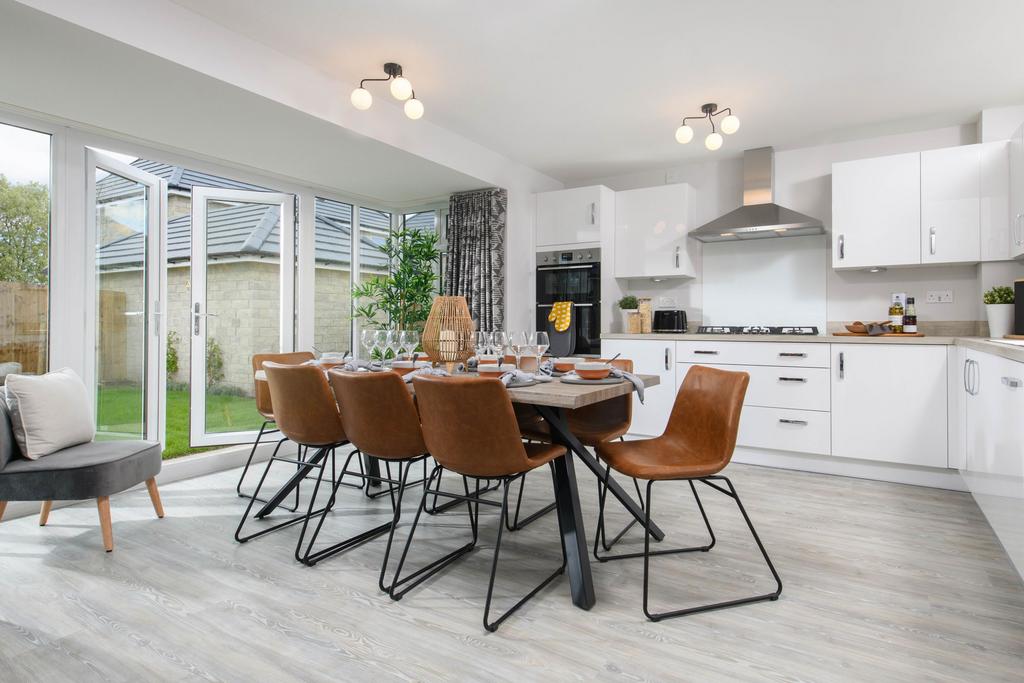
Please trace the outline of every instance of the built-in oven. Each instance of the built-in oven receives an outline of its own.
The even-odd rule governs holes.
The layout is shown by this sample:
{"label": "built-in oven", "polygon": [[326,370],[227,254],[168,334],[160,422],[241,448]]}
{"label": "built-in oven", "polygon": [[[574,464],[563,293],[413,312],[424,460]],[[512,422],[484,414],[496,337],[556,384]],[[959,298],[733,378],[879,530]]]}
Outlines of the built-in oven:
{"label": "built-in oven", "polygon": [[600,248],[562,251],[538,252],[536,264],[537,330],[545,330],[553,302],[572,301],[574,305],[573,313],[576,318],[576,354],[600,354]]}

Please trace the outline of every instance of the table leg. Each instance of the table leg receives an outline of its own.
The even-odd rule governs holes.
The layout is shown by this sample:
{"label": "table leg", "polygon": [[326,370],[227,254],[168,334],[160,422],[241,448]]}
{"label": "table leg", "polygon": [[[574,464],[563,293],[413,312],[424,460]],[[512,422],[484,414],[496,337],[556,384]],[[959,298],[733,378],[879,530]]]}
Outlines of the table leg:
{"label": "table leg", "polygon": [[[604,473],[599,462],[572,433],[565,420],[563,412],[559,409],[543,406],[534,406],[550,425],[554,436],[564,445],[573,451],[579,458],[599,479],[603,479]],[[608,482],[608,491],[625,507],[641,526],[645,524],[645,513],[638,503],[615,480],[610,478]],[[651,520],[649,529],[653,537],[660,542],[664,537],[664,532]]]}
{"label": "table leg", "polygon": [[[370,455],[363,453],[365,471],[368,477],[380,477],[380,463],[379,459]],[[372,479],[368,479],[368,485],[371,487],[378,488],[383,484],[378,480]]]}

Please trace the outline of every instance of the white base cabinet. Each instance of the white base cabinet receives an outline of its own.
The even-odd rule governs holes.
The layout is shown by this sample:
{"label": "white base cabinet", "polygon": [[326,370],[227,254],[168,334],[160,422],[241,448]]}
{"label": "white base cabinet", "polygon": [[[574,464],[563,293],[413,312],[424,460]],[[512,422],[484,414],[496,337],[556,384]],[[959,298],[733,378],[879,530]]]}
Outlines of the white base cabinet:
{"label": "white base cabinet", "polygon": [[944,346],[869,344],[832,344],[832,455],[837,456],[945,468],[948,464],[947,437],[947,352]]}
{"label": "white base cabinet", "polygon": [[659,375],[660,384],[645,391],[645,400],[642,405],[637,399],[633,403],[633,418],[630,433],[643,436],[660,436],[664,431],[676,397],[675,368],[675,341],[660,342],[651,340],[614,340],[604,339],[602,343],[602,355],[607,359],[619,353],[621,358],[632,360],[636,373]]}

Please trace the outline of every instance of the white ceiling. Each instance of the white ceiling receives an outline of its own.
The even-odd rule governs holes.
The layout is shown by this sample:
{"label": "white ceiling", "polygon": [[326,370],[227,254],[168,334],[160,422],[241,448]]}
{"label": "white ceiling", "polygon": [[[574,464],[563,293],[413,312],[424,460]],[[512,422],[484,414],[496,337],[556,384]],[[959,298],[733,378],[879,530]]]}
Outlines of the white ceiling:
{"label": "white ceiling", "polygon": [[[173,0],[180,5],[347,82],[380,75],[383,61],[400,61],[434,122],[554,177],[568,182],[678,164],[688,160],[737,154],[743,149],[771,144],[780,149],[851,137],[869,129],[875,135],[928,125],[950,125],[974,121],[980,108],[1024,102],[1024,3],[1019,0],[771,0],[632,0],[518,0],[511,2],[468,0],[390,0],[386,2],[313,0]],[[672,135],[682,115],[695,114],[707,100],[732,107],[743,125],[716,154],[703,149],[701,130],[689,146],[677,145]]]}

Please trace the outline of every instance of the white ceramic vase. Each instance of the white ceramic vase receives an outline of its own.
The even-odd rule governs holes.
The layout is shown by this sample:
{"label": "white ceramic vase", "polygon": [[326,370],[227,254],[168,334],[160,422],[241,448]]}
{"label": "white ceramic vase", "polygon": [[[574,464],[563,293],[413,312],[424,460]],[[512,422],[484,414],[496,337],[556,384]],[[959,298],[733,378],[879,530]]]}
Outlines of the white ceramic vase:
{"label": "white ceramic vase", "polygon": [[628,322],[630,315],[638,313],[640,309],[621,309],[620,307],[621,325],[623,333],[628,333],[629,329]]}
{"label": "white ceramic vase", "polygon": [[986,304],[986,311],[989,327],[989,337],[1001,340],[1004,336],[1012,333],[1014,325],[1014,304]]}

